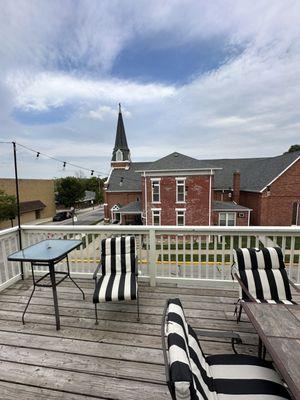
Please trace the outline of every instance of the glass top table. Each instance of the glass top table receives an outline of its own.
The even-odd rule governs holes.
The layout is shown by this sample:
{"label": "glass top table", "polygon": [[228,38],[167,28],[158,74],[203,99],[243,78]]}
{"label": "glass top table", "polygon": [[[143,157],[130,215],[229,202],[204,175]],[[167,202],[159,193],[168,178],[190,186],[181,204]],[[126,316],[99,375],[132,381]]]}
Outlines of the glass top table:
{"label": "glass top table", "polygon": [[52,239],[47,239],[49,240],[44,240],[12,254],[8,256],[8,261],[39,262],[56,262],[67,254],[71,251],[78,247],[82,244],[82,240],[74,240]]}
{"label": "glass top table", "polygon": [[[68,253],[77,248],[82,244],[82,240],[47,239],[25,248],[8,256],[8,261],[30,262],[32,271],[33,289],[23,313],[22,318],[23,325],[25,321],[24,317],[36,287],[48,287],[52,288],[56,323],[56,329],[60,330],[60,321],[56,286],[57,286],[68,277],[81,292],[83,296],[83,301],[85,297],[84,293],[75,281],[71,278],[69,264]],[[36,266],[45,266],[49,268],[49,272],[35,280],[34,267]],[[54,265],[66,258],[66,263],[67,271],[56,271]],[[40,283],[45,281],[49,276],[51,284]],[[61,280],[56,280],[56,275],[62,276]]]}

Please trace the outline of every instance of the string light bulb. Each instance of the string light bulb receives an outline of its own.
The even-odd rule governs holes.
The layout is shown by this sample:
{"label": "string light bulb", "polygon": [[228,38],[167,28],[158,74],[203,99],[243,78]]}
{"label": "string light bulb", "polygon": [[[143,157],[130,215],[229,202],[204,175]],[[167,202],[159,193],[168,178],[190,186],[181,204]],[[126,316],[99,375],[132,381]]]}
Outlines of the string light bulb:
{"label": "string light bulb", "polygon": [[64,160],[63,165],[63,169],[67,168],[66,167],[66,162]]}
{"label": "string light bulb", "polygon": [[37,158],[39,158],[40,154],[40,152],[37,152],[36,157]]}
{"label": "string light bulb", "polygon": [[91,176],[95,175],[94,174],[94,170],[91,170]]}

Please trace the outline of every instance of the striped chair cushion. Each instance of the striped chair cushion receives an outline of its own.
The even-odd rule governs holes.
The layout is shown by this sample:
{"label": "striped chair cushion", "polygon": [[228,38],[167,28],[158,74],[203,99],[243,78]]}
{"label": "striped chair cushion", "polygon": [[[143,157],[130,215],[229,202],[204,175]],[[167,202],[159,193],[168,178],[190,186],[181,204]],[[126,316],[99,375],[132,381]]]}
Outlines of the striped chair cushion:
{"label": "striped chair cushion", "polygon": [[[278,269],[276,270],[243,270],[239,272],[239,276],[251,295],[259,302],[271,302],[278,303],[282,302],[288,304],[292,304],[293,302],[289,283],[287,274],[285,269]],[[245,292],[240,288],[240,298],[244,300],[249,300]]]}
{"label": "striped chair cushion", "polygon": [[253,356],[245,355],[235,355],[229,354],[227,355],[222,355],[208,356],[207,359],[213,378],[215,388],[217,392],[217,398],[221,400],[229,400],[233,398],[247,400],[276,400],[291,399],[279,376],[272,366],[271,362],[265,361]]}
{"label": "striped chair cushion", "polygon": [[168,343],[168,348],[170,372],[170,379],[175,391],[176,399],[209,400],[214,399],[214,395],[211,391],[212,379],[210,375],[209,368],[201,349],[196,335],[191,327],[187,324],[180,300],[178,299],[169,300],[167,315],[167,322],[166,331]]}
{"label": "striped chair cushion", "polygon": [[99,279],[96,286],[93,298],[94,303],[111,301],[132,300],[136,300],[138,287],[137,285],[136,270],[136,255],[135,236],[128,236],[126,237],[108,238],[101,241],[101,250],[102,274]]}
{"label": "striped chair cushion", "polygon": [[137,300],[137,288],[138,290],[136,274],[130,273],[126,273],[124,274],[108,274],[100,276],[95,289],[93,299],[93,303],[112,301],[133,300]]}
{"label": "striped chair cushion", "polygon": [[[281,249],[278,247],[268,247],[263,249],[247,248],[241,248],[234,250],[234,265],[233,272],[239,276],[253,298],[258,302],[294,304],[291,293],[290,286],[284,262],[284,258]],[[240,286],[240,299],[247,301],[250,301],[245,293]]]}
{"label": "striped chair cushion", "polygon": [[135,236],[125,236],[127,237],[108,238],[102,240],[101,245],[102,274],[126,273],[128,272],[135,273],[135,261],[136,253]]}
{"label": "striped chair cushion", "polygon": [[242,270],[253,269],[285,269],[285,266],[282,251],[279,247],[267,247],[262,249],[250,248],[240,248],[233,251],[234,258],[234,262],[240,272]]}

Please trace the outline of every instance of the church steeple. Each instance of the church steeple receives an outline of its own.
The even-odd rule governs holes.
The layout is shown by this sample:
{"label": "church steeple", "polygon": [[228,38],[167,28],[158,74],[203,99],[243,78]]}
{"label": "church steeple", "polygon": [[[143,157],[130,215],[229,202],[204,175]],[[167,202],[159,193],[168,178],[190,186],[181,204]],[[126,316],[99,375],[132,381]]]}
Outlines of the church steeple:
{"label": "church steeple", "polygon": [[128,147],[126,135],[123,120],[121,109],[121,105],[119,102],[119,110],[117,126],[115,144],[113,151],[112,158],[112,162],[113,166],[118,166],[114,164],[120,163],[125,164],[130,163],[130,151]]}

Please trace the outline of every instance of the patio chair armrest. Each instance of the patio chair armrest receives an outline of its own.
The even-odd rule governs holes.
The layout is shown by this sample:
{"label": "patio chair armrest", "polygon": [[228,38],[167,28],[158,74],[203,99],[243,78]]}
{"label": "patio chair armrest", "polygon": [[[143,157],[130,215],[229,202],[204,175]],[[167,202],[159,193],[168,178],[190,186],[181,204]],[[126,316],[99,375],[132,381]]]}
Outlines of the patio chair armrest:
{"label": "patio chair armrest", "polygon": [[95,270],[93,274],[93,278],[96,282],[97,278],[97,275],[102,265],[101,262],[100,262]]}
{"label": "patio chair armrest", "polygon": [[249,291],[246,287],[242,281],[235,272],[234,276],[235,280],[236,278],[238,282],[241,287],[246,294],[249,299],[253,302],[256,302],[255,298],[251,295]]}
{"label": "patio chair armrest", "polygon": [[239,334],[235,332],[231,331],[216,331],[198,330],[194,330],[197,336],[207,337],[211,337],[227,339],[231,339],[231,343],[233,351],[237,354],[235,347],[236,344],[242,344],[242,340]]}
{"label": "patio chair armrest", "polygon": [[289,282],[292,287],[299,293],[300,293],[300,289],[293,281],[289,279]]}

